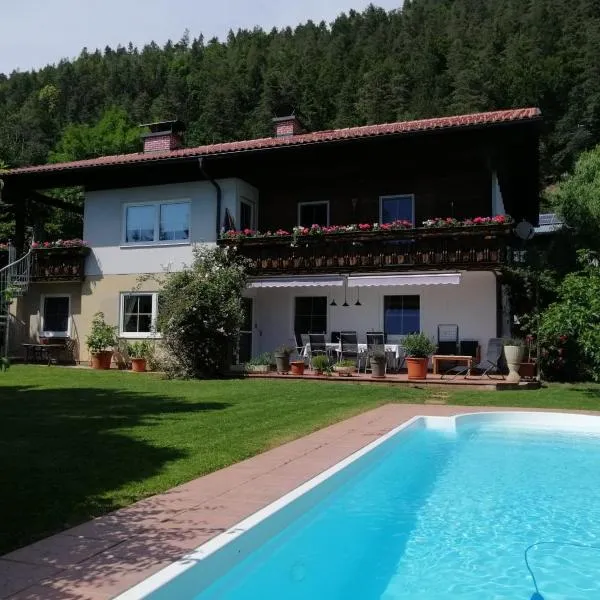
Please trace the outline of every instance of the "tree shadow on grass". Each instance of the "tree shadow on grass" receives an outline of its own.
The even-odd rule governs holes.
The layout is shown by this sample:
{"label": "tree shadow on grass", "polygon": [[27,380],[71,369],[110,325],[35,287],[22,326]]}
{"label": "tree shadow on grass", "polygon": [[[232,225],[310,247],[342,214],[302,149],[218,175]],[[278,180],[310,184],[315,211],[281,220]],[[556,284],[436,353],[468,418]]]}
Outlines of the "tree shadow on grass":
{"label": "tree shadow on grass", "polygon": [[592,386],[581,385],[581,387],[574,387],[572,390],[583,395],[588,399],[592,400],[596,400],[600,401],[600,386],[596,385]]}
{"label": "tree shadow on grass", "polygon": [[0,526],[0,554],[110,511],[119,508],[111,494],[128,486],[133,488],[131,499],[121,494],[121,504],[135,500],[136,484],[160,473],[166,464],[186,457],[186,451],[169,444],[168,431],[163,438],[146,438],[147,428],[158,427],[161,420],[179,418],[202,411],[222,410],[229,407],[227,403],[182,401],[157,395],[112,389],[93,388],[77,389],[45,389],[25,385],[0,387]]}

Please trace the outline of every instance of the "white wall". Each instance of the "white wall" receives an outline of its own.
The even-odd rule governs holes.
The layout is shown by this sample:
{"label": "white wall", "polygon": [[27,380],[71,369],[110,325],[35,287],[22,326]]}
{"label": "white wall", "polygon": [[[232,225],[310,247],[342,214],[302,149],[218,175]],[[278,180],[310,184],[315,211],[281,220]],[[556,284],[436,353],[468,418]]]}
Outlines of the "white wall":
{"label": "white wall", "polygon": [[[84,225],[84,238],[92,249],[86,263],[86,276],[145,273],[157,273],[168,269],[177,271],[192,261],[194,244],[216,243],[216,189],[209,181],[174,184],[87,192],[85,200]],[[191,203],[190,243],[150,244],[146,246],[123,246],[123,204],[176,199],[189,199]],[[237,215],[239,195],[250,196],[253,201],[258,202],[258,191],[247,183],[237,179],[218,180],[222,190],[222,208],[219,222],[222,226],[226,206],[233,215]]]}
{"label": "white wall", "polygon": [[[310,296],[327,295],[328,301],[328,331],[355,330],[361,342],[366,342],[366,331],[383,330],[383,295],[420,295],[421,330],[437,341],[437,325],[442,324],[458,324],[460,339],[478,339],[484,352],[489,339],[496,336],[497,319],[496,306],[496,280],[493,272],[463,272],[460,285],[360,287],[360,300],[362,306],[355,306],[357,288],[348,288],[348,307],[341,307],[344,300],[343,287],[335,288],[264,288],[252,291],[255,298],[255,353],[270,351],[282,343],[288,343],[293,339],[294,297],[299,296]],[[330,307],[329,303],[334,296],[337,307]]]}

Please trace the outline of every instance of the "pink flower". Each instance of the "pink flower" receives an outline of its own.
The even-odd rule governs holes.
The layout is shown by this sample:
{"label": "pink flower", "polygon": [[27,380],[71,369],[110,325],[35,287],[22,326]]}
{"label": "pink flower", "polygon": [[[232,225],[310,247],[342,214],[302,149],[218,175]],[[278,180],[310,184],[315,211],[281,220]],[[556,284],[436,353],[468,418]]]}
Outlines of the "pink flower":
{"label": "pink flower", "polygon": [[33,248],[37,248],[39,247],[39,243],[34,241],[33,243],[32,241],[31,247]]}

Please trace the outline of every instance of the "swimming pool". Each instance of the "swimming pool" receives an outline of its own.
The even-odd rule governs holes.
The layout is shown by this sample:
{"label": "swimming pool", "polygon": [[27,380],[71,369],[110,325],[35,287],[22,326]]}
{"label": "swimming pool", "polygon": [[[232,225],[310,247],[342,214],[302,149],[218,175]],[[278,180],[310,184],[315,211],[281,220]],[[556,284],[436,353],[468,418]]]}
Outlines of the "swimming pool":
{"label": "swimming pool", "polygon": [[149,599],[212,600],[363,600],[530,599],[535,591],[534,582],[525,562],[525,552],[543,600],[597,600],[600,596],[600,503],[596,500],[600,486],[600,417],[542,413],[482,413],[449,418],[419,417],[412,420],[159,573],[120,596],[119,600]]}

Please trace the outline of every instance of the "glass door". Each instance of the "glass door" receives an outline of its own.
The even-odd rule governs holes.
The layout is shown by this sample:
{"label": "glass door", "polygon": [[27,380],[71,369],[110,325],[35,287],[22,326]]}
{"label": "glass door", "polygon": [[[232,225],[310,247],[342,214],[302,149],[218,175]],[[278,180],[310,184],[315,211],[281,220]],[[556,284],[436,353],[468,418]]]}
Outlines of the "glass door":
{"label": "glass door", "polygon": [[253,299],[249,298],[243,298],[242,300],[245,318],[240,331],[237,356],[237,364],[245,364],[252,356],[253,323]]}

